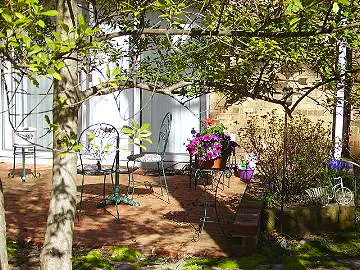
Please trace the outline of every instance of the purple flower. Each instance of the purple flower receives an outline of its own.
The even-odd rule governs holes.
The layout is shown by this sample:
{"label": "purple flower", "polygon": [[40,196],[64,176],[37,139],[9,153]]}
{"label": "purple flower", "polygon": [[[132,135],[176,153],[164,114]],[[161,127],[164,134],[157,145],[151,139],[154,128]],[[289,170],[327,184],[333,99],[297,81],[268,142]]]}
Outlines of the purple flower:
{"label": "purple flower", "polygon": [[329,165],[330,169],[337,170],[349,169],[352,168],[352,165],[349,163],[345,161],[341,160],[331,160],[329,163]]}
{"label": "purple flower", "polygon": [[195,129],[193,127],[191,130],[191,134],[195,135],[197,133]]}
{"label": "purple flower", "polygon": [[229,150],[229,147],[232,148],[238,145],[236,142],[231,141],[230,136],[223,134],[225,133],[215,134],[201,134],[197,133],[196,136],[190,142],[186,147],[191,156],[196,156],[200,161],[211,160],[216,159]]}

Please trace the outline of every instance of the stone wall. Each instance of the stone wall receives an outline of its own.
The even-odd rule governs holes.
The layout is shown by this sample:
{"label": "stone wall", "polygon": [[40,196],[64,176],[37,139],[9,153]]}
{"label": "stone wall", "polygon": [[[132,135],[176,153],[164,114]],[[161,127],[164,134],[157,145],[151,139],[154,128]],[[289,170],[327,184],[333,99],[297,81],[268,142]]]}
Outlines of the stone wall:
{"label": "stone wall", "polygon": [[[227,127],[229,133],[236,133],[240,129],[246,127],[247,121],[251,119],[252,116],[260,116],[272,111],[274,109],[279,116],[284,116],[284,111],[280,105],[258,100],[248,99],[242,103],[225,108],[225,101],[224,97],[218,94],[210,94],[210,117],[213,118],[222,123]],[[319,120],[323,120],[325,126],[329,126],[332,130],[333,118],[333,111],[330,109],[323,106],[325,104],[327,97],[324,91],[326,89],[320,89],[315,91],[301,101],[294,112],[294,114],[301,114],[315,121]],[[352,111],[350,132],[351,136],[350,141],[351,151],[358,156],[360,162],[360,110],[358,109]],[[311,86],[314,81],[318,79],[315,74],[314,74],[309,71],[303,71],[293,74],[292,76],[288,77],[286,83],[279,84],[279,87],[283,87],[287,85],[295,88],[297,87],[302,88]],[[293,103],[300,97],[295,94],[292,100]],[[359,86],[359,84],[355,84],[354,89]]]}
{"label": "stone wall", "polygon": [[[352,205],[340,206],[336,204],[330,204],[325,207],[320,206],[316,207],[294,207],[284,208],[283,221],[283,232],[292,236],[301,237],[308,233],[333,232],[349,230],[353,230],[355,227],[355,208],[353,204]],[[280,209],[265,209],[263,217],[264,230],[268,232],[280,229]]]}

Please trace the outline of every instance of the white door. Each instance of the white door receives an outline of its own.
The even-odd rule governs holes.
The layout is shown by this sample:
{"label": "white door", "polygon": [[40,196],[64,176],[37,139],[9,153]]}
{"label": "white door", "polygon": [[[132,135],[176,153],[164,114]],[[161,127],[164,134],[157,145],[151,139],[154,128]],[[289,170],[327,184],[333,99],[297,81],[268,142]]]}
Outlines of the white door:
{"label": "white door", "polygon": [[186,145],[191,137],[191,129],[194,128],[199,131],[200,120],[202,113],[200,112],[205,111],[205,97],[198,98],[186,103],[186,108],[172,98],[168,96],[160,94],[153,94],[147,91],[143,91],[142,96],[142,110],[141,119],[142,123],[151,123],[152,138],[153,144],[146,144],[148,148],[146,151],[156,151],[156,143],[158,139],[158,133],[162,120],[166,113],[170,112],[172,115],[172,121],[171,130],[167,147],[165,160],[171,162],[187,162],[189,158],[186,149]]}

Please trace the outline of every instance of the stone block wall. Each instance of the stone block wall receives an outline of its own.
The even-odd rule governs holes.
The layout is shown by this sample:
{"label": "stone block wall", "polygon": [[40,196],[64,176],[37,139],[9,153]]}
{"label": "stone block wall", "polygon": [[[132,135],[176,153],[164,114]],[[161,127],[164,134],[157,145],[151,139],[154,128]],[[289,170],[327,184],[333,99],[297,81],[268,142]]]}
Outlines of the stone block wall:
{"label": "stone block wall", "polygon": [[[350,146],[352,150],[352,153],[357,162],[360,162],[360,108],[356,108],[352,110],[351,120],[351,125],[350,130],[351,134],[350,141]],[[353,86],[353,92],[358,92],[359,94],[360,88],[360,72],[358,72],[354,75]],[[355,62],[355,69],[359,69],[360,67],[360,53],[358,50],[355,57],[358,60],[353,62]]]}
{"label": "stone block wall", "polygon": [[[248,99],[244,102],[240,104],[225,107],[225,101],[224,97],[218,94],[210,94],[210,117],[215,119],[219,122],[223,123],[228,129],[228,133],[237,133],[239,129],[246,127],[248,121],[254,116],[260,116],[265,114],[274,110],[280,116],[284,116],[284,110],[280,105],[258,100]],[[326,102],[327,97],[324,91],[326,89],[318,89],[302,100],[295,109],[294,114],[301,114],[315,121],[320,120],[324,121],[324,125],[332,129],[333,121],[333,111],[330,109],[323,106]],[[311,86],[314,81],[318,79],[315,74],[312,73],[308,70],[304,70],[288,76],[284,83],[280,83],[278,87],[284,87],[287,85],[293,87],[294,89],[307,87]],[[356,110],[353,110],[351,118],[351,125],[350,129],[351,133],[350,144],[352,153],[353,153],[359,156],[359,163],[360,161],[360,109]],[[298,95],[294,95],[292,99],[293,105],[299,97]],[[359,87],[359,83],[355,83],[354,88]]]}

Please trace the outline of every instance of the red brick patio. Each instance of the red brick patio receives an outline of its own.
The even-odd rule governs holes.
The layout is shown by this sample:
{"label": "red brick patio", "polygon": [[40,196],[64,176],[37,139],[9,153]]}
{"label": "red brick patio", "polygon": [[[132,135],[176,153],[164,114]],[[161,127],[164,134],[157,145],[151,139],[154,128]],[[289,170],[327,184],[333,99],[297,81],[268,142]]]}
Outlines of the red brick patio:
{"label": "red brick patio", "polygon": [[[147,254],[156,254],[177,255],[190,254],[216,256],[226,256],[231,254],[231,242],[226,238],[221,229],[227,234],[235,217],[235,212],[246,186],[237,177],[232,177],[230,189],[225,186],[224,190],[218,189],[218,209],[220,214],[221,228],[217,222],[207,223],[199,241],[194,242],[193,237],[203,211],[203,186],[199,186],[196,190],[188,187],[188,175],[175,175],[168,178],[171,195],[171,205],[161,200],[143,186],[135,190],[134,200],[140,202],[139,208],[120,204],[120,223],[115,220],[116,211],[114,206],[108,206],[106,210],[102,209],[96,209],[96,205],[102,198],[102,177],[86,177],[85,182],[83,208],[80,219],[75,225],[74,244],[83,245],[89,247],[116,246],[130,246],[138,248]],[[3,184],[5,199],[7,229],[9,238],[30,240],[40,243],[44,238],[51,186],[51,172],[48,166],[39,166],[38,170],[41,174],[40,178],[29,177],[25,182],[21,182],[20,177],[8,178],[10,164],[0,163],[0,174]],[[211,199],[209,215],[216,221],[214,206],[214,195],[209,193]],[[121,189],[126,191],[127,181],[126,175],[121,175]],[[137,180],[153,181],[156,177],[136,175]],[[107,192],[111,193],[111,183],[110,178],[107,185]],[[81,177],[78,177],[78,190],[80,190]]]}

